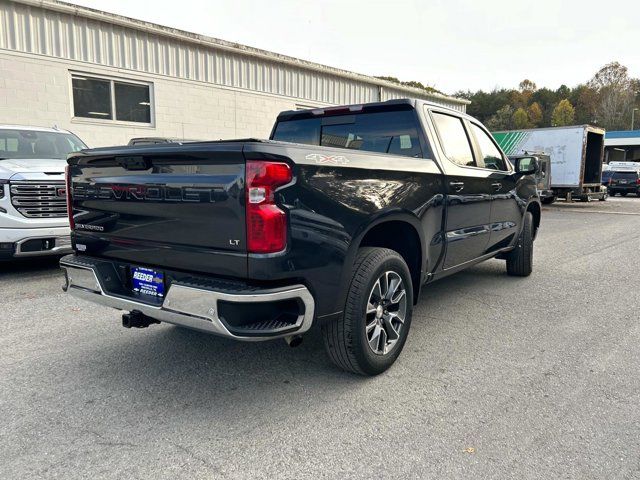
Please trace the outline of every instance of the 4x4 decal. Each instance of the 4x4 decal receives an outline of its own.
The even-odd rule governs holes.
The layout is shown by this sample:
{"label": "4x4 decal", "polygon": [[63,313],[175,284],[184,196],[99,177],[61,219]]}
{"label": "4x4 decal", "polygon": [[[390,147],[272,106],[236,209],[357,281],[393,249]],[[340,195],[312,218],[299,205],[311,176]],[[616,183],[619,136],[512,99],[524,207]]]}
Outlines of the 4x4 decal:
{"label": "4x4 decal", "polygon": [[305,159],[309,161],[313,161],[318,164],[341,165],[345,165],[349,163],[349,159],[342,155],[330,155],[314,153],[315,154],[309,154],[305,156]]}

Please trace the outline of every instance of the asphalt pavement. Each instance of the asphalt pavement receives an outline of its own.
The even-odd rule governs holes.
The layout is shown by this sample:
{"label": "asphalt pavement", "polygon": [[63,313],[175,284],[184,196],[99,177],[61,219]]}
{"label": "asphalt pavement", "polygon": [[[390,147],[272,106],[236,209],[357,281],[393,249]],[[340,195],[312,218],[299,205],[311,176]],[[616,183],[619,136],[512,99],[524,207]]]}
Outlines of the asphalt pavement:
{"label": "asphalt pavement", "polygon": [[141,330],[121,328],[118,312],[73,299],[61,292],[62,276],[54,260],[0,264],[0,479],[62,478],[244,479],[251,478],[447,478],[640,479],[640,286],[640,197],[615,198],[604,202],[553,205],[543,210],[542,226],[535,247],[534,274],[525,280],[506,276],[504,262],[491,260],[425,288],[415,311],[409,339],[399,360],[387,373],[370,379],[338,371],[326,358],[319,335],[313,331],[297,349],[290,348],[282,341],[253,344],[239,343],[163,324]]}

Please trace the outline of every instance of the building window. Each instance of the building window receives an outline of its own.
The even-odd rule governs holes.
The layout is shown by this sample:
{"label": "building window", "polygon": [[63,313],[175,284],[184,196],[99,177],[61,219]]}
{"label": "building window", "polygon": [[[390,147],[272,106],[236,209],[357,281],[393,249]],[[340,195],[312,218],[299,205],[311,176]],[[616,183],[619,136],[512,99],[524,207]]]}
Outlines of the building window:
{"label": "building window", "polygon": [[80,118],[111,120],[151,124],[151,103],[150,84],[132,83],[110,79],[91,77],[73,74],[72,81],[74,116]]}

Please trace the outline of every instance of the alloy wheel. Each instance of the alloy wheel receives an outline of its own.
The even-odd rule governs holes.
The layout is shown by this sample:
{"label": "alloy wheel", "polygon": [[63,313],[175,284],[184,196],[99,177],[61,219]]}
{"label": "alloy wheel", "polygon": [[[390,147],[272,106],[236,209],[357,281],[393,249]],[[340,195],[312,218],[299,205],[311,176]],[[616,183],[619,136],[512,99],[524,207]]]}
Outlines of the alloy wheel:
{"label": "alloy wheel", "polygon": [[400,337],[400,333],[404,325],[407,308],[407,297],[404,283],[400,275],[393,271],[386,271],[376,281],[369,295],[366,310],[366,336],[369,347],[376,355],[386,355],[395,347]]}

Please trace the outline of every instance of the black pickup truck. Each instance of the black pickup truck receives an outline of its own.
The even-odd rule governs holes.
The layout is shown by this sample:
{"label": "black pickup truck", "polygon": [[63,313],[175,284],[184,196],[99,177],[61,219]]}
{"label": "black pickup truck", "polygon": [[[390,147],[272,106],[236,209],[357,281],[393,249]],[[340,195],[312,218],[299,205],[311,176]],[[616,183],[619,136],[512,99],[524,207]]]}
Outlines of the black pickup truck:
{"label": "black pickup truck", "polygon": [[418,100],[395,100],[386,102],[280,113],[269,140],[251,139],[84,150],[68,157],[67,189],[74,254],[62,258],[67,293],[124,311],[123,326],[141,328],[161,321],[246,341],[282,338],[295,345],[314,323],[319,325],[329,356],[340,368],[370,376],[385,371],[399,356],[409,332],[413,307],[423,286],[489,258],[505,259],[507,274],[526,277],[532,270],[533,243],[542,215],[534,175],[537,170],[536,158],[520,158],[512,165],[480,122],[459,112]]}

